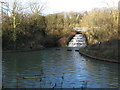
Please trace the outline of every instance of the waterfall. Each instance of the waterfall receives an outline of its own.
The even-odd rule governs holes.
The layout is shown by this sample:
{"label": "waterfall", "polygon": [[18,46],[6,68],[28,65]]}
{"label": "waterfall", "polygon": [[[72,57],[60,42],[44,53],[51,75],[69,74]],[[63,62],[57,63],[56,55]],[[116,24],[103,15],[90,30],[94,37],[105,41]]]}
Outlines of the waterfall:
{"label": "waterfall", "polygon": [[68,46],[69,47],[85,47],[86,45],[86,39],[83,34],[76,34],[69,43]]}

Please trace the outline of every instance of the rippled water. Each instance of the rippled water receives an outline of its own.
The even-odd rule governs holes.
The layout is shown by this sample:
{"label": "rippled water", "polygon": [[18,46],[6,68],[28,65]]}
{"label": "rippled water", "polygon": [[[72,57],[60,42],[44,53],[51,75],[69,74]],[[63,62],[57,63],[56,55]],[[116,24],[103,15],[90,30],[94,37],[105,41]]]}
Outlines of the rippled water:
{"label": "rippled water", "polygon": [[68,49],[72,49],[72,51],[67,51],[68,48],[61,48],[56,50],[56,48],[50,48],[48,49],[47,49],[39,51],[26,52],[10,53],[3,53],[3,83],[4,87],[11,88],[15,87],[30,88],[53,88],[51,87],[60,88],[80,88],[85,85],[86,85],[87,88],[100,88],[115,87],[119,87],[118,82],[118,78],[120,78],[118,74],[118,64],[109,62],[100,61],[88,58],[80,55],[79,52],[74,51],[78,48],[70,48]]}

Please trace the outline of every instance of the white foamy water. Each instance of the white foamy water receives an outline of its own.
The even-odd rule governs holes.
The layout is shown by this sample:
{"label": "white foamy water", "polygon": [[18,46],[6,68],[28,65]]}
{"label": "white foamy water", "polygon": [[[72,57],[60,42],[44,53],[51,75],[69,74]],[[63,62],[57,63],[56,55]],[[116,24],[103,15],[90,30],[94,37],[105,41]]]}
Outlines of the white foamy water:
{"label": "white foamy water", "polygon": [[76,34],[69,43],[68,46],[69,47],[82,47],[86,46],[86,40],[83,34]]}

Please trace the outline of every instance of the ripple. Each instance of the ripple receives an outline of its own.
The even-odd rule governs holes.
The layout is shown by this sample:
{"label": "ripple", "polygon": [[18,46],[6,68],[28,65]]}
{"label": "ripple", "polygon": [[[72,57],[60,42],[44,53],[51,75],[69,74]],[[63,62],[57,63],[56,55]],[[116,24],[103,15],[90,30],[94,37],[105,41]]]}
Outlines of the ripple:
{"label": "ripple", "polygon": [[[19,83],[19,87],[25,87],[30,88],[35,87],[33,88],[46,87],[50,87],[52,88],[56,82],[57,86],[55,86],[61,88],[61,83],[63,83],[62,88],[80,88],[82,84],[83,83],[79,81],[87,81],[88,83],[88,87],[92,88],[109,87],[116,87],[118,86],[118,82],[117,81],[119,77],[118,74],[118,67],[116,64],[112,64],[107,62],[103,62],[84,57],[77,53],[75,51],[76,48],[70,48],[68,49],[72,49],[71,53],[66,51],[68,48],[60,48],[60,50],[59,51],[54,48],[50,48],[50,49],[41,50],[41,51],[28,52],[24,53],[22,52],[18,53],[4,54],[3,57],[4,58],[3,61],[4,62],[3,67],[3,73],[5,77],[3,82],[6,88],[7,87],[15,87],[16,85],[16,75],[18,74],[22,76],[20,77],[24,77],[27,79],[21,79]],[[63,74],[64,72],[64,76]]]}

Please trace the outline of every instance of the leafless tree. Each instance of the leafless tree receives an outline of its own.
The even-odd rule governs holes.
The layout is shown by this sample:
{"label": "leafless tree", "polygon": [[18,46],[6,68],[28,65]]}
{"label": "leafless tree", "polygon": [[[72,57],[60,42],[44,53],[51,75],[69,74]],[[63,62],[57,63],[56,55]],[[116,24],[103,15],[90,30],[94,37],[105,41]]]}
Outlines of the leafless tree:
{"label": "leafless tree", "polygon": [[29,6],[32,13],[34,13],[41,14],[42,12],[45,8],[45,4],[41,2],[29,2]]}

